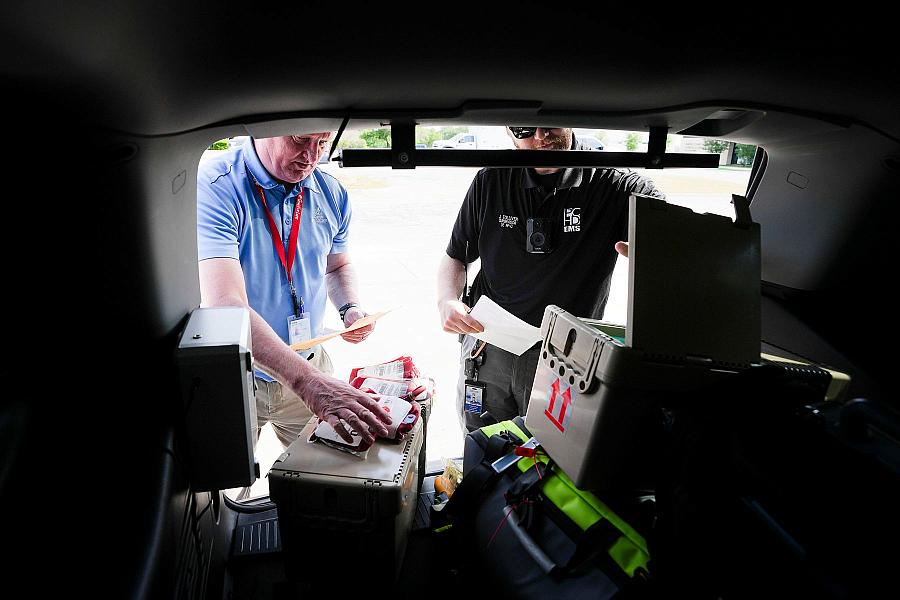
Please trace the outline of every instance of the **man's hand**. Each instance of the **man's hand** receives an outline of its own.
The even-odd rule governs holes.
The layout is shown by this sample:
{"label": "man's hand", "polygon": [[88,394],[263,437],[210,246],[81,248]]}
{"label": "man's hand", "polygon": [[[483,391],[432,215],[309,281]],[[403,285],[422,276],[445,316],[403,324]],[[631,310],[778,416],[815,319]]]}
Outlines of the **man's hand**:
{"label": "man's hand", "polygon": [[620,241],[615,243],[615,249],[622,257],[628,258],[629,254],[629,242]]}
{"label": "man's hand", "polygon": [[[373,332],[375,323],[372,323],[366,326],[344,334],[341,337],[346,341],[355,344],[364,340]],[[359,319],[367,315],[367,313],[358,307],[352,307],[345,313],[344,320],[345,327],[349,327]]]}
{"label": "man's hand", "polygon": [[314,414],[329,423],[342,438],[349,443],[353,441],[352,436],[340,422],[342,418],[357,434],[361,435],[366,444],[370,445],[374,442],[376,435],[386,437],[388,433],[387,425],[391,422],[390,415],[381,408],[378,402],[378,396],[364,393],[344,382],[320,373],[314,373],[304,378],[298,392]]}
{"label": "man's hand", "polygon": [[446,332],[467,334],[484,332],[484,328],[482,324],[468,314],[471,309],[466,305],[460,301],[456,300],[439,301],[439,309],[443,328]]}

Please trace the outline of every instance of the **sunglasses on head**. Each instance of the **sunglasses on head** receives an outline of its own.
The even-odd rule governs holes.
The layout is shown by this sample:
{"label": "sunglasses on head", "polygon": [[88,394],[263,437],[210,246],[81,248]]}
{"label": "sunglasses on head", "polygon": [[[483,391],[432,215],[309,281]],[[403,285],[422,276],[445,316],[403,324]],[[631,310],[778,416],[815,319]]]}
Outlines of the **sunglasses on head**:
{"label": "sunglasses on head", "polygon": [[542,129],[546,132],[557,128],[551,127],[508,127],[513,136],[518,139],[526,139],[530,138],[535,135],[537,129]]}

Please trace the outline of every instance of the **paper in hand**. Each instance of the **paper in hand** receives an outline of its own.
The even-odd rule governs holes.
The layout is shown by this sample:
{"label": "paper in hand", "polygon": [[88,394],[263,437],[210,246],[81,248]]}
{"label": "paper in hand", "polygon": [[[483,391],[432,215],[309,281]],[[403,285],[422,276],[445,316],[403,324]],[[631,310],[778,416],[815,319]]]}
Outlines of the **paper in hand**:
{"label": "paper in hand", "polygon": [[342,330],[329,333],[306,341],[293,344],[290,346],[292,350],[297,351],[307,350],[323,342],[351,331],[370,325],[389,312],[391,310],[387,310],[367,315],[357,320],[353,324]]}
{"label": "paper in hand", "polygon": [[529,324],[508,312],[486,296],[481,296],[469,314],[484,326],[484,332],[469,334],[474,337],[517,355],[521,355],[541,339],[540,329]]}

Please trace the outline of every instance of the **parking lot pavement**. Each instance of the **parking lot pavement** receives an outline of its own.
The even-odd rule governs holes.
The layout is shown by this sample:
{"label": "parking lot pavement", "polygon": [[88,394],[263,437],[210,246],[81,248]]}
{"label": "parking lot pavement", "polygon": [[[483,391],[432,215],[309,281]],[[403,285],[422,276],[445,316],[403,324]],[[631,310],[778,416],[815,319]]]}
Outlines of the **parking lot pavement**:
{"label": "parking lot pavement", "polygon": [[[436,273],[461,202],[477,169],[444,167],[419,168],[414,170],[392,170],[388,168],[342,169],[333,162],[320,168],[339,179],[349,191],[353,210],[350,251],[359,279],[360,294],[365,309],[371,312],[394,309],[377,323],[375,332],[363,344],[351,345],[338,338],[325,343],[335,365],[335,377],[347,380],[351,368],[388,361],[402,355],[410,355],[423,374],[435,378],[436,396],[427,439],[427,460],[433,461],[462,455],[463,436],[454,411],[459,348],[456,336],[441,331],[436,304]],[[697,211],[730,214],[730,193],[744,193],[749,172],[718,169],[690,170],[645,171],[667,195],[670,201],[691,205]],[[627,262],[620,258],[615,272],[605,319],[624,324],[626,317],[627,287]],[[270,447],[275,437],[264,429],[259,448],[261,466],[266,470],[279,451]],[[334,329],[341,328],[337,312],[330,306],[324,326]]]}
{"label": "parking lot pavement", "polygon": [[[343,169],[330,163],[322,169],[334,175],[348,188],[354,212],[351,231],[351,255],[359,277],[361,297],[368,312],[393,309],[377,323],[375,332],[364,343],[352,345],[337,339],[325,343],[335,365],[335,376],[346,379],[351,368],[390,360],[402,355],[411,356],[422,373],[435,379],[436,396],[430,421],[426,455],[429,461],[461,455],[463,438],[454,410],[459,345],[456,336],[442,331],[436,306],[436,273],[461,201],[477,169],[463,168],[424,168],[408,171],[393,171],[387,168]],[[338,329],[340,324],[335,311],[330,311],[325,326]]]}

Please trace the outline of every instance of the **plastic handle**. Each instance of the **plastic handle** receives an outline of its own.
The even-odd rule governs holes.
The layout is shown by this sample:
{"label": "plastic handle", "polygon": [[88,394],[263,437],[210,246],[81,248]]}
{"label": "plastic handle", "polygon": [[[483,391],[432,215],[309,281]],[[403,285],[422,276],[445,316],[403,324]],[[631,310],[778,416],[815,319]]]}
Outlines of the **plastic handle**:
{"label": "plastic handle", "polygon": [[[507,526],[514,532],[521,545],[542,570],[546,574],[556,571],[560,568],[553,560],[549,558],[533,539],[519,524],[516,520],[514,515],[509,515],[507,522]],[[513,508],[509,506],[509,511],[514,512]]]}
{"label": "plastic handle", "polygon": [[[541,362],[552,372],[558,374],[560,378],[574,377],[576,389],[582,393],[589,393],[595,387],[594,376],[598,365],[603,344],[597,336],[593,335],[592,330],[579,322],[574,318],[559,320],[559,316],[566,313],[563,309],[556,307],[547,307],[551,314],[549,326],[542,342],[542,353]],[[579,369],[575,362],[568,357],[560,354],[559,350],[568,347],[570,353],[574,352],[572,344],[569,338],[573,329],[576,333],[575,342],[580,349],[580,360],[584,362],[584,369]],[[590,347],[589,351],[585,351],[585,340],[589,340]]]}

